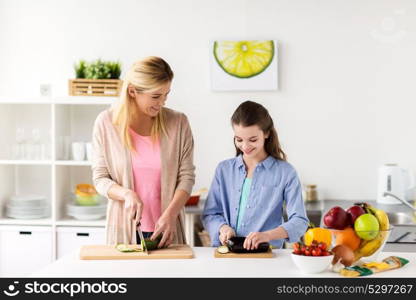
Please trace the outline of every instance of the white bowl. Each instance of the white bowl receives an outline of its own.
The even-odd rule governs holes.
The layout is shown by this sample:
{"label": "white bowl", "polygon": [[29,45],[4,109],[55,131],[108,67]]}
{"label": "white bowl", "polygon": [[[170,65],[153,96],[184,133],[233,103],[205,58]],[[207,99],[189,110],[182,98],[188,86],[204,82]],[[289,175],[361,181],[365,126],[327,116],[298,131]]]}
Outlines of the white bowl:
{"label": "white bowl", "polygon": [[292,259],[295,264],[302,272],[307,274],[318,273],[322,272],[328,269],[329,265],[330,266],[333,259],[334,255],[322,256],[308,256],[291,253],[291,255]]}
{"label": "white bowl", "polygon": [[68,205],[67,203],[67,211],[68,213],[85,214],[97,214],[106,213],[107,206],[106,204],[102,204],[94,206],[85,206],[73,204],[69,203]]}
{"label": "white bowl", "polygon": [[82,214],[72,213],[68,213],[68,215],[78,220],[98,220],[103,218],[107,215],[105,213],[101,214]]}

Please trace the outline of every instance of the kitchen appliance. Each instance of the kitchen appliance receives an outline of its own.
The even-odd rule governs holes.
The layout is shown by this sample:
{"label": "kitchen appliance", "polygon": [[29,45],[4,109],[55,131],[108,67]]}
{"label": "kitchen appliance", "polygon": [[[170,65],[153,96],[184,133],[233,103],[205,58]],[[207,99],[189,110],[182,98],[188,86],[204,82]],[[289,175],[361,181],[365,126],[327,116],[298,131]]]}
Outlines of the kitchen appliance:
{"label": "kitchen appliance", "polygon": [[396,164],[385,164],[379,168],[378,173],[378,185],[377,202],[384,204],[401,204],[401,202],[394,197],[392,197],[389,193],[393,194],[402,199],[405,199],[407,191],[414,188],[414,178],[413,173],[409,170],[400,167]]}
{"label": "kitchen appliance", "polygon": [[80,259],[85,260],[109,260],[132,259],[189,259],[193,258],[193,251],[191,247],[187,245],[181,245],[177,244],[175,245],[171,245],[167,248],[163,248],[155,250],[149,251],[149,254],[145,254],[144,252],[122,252],[118,251],[114,245],[86,245],[81,247],[80,254]]}

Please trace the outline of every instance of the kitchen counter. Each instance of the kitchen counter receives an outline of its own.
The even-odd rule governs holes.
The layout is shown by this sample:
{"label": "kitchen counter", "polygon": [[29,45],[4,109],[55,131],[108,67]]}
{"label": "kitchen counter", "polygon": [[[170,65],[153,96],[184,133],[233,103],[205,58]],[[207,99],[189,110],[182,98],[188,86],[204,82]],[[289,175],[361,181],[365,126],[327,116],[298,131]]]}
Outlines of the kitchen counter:
{"label": "kitchen counter", "polygon": [[[290,256],[291,251],[287,249],[274,249],[275,257],[271,258],[262,258],[252,259],[214,258],[214,248],[208,247],[193,247],[194,259],[136,260],[80,260],[78,251],[65,256],[30,276],[35,277],[83,277],[109,277],[113,278],[122,277],[190,277],[194,278],[209,277],[254,277],[258,278],[273,277],[342,277],[338,274],[329,271],[317,274],[303,274],[294,264]],[[380,260],[391,255],[399,256],[410,260],[409,264],[400,269],[385,272],[371,275],[373,277],[416,277],[416,253],[385,252],[380,254]]]}

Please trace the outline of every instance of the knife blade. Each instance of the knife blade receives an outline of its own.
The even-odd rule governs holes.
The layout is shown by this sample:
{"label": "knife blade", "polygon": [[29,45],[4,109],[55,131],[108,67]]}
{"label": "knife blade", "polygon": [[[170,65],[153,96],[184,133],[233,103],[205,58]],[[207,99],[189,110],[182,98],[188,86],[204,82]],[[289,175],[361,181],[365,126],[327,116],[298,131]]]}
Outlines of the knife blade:
{"label": "knife blade", "polygon": [[143,251],[146,255],[148,255],[148,251],[145,241],[143,234],[140,227],[140,223],[139,223],[137,228],[137,232],[138,231],[141,242],[141,246]]}

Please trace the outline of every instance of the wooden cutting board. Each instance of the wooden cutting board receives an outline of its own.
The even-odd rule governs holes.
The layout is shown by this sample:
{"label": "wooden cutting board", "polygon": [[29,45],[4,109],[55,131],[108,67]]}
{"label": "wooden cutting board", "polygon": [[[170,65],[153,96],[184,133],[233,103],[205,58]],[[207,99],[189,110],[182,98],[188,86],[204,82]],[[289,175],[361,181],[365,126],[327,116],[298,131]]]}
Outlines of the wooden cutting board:
{"label": "wooden cutting board", "polygon": [[229,252],[225,254],[222,254],[217,251],[217,249],[214,249],[214,257],[217,258],[270,258],[274,257],[274,254],[271,249],[269,251],[261,253],[237,253]]}
{"label": "wooden cutting board", "polygon": [[114,245],[90,245],[82,246],[80,252],[80,260],[109,260],[132,259],[188,259],[193,258],[193,252],[191,248],[187,245],[177,245],[171,245],[167,248],[160,249],[149,251],[147,256],[144,252],[121,252],[116,249]]}

